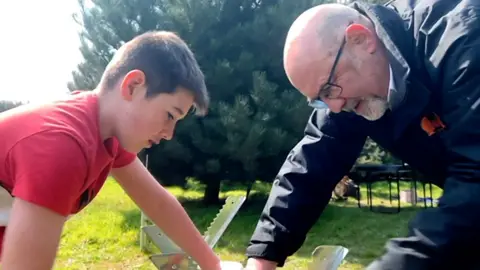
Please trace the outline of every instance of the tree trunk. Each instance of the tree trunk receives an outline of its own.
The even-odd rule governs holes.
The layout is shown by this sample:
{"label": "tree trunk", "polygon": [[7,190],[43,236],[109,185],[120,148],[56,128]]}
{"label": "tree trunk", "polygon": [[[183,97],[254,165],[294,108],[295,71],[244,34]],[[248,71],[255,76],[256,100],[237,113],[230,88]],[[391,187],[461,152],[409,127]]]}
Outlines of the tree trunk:
{"label": "tree trunk", "polygon": [[248,182],[247,187],[246,193],[246,197],[245,201],[247,202],[252,189],[255,181],[253,180],[252,180]]}
{"label": "tree trunk", "polygon": [[203,202],[207,205],[219,204],[220,202],[219,197],[221,180],[214,177],[210,178],[208,179],[210,180],[203,182],[206,183],[206,186],[204,194]]}

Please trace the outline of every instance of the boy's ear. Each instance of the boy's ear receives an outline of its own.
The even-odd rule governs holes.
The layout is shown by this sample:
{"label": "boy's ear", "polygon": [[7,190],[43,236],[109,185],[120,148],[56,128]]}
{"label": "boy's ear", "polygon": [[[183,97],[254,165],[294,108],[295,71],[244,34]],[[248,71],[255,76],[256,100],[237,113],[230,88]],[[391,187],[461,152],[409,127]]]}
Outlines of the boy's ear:
{"label": "boy's ear", "polygon": [[139,91],[141,89],[145,87],[145,74],[140,70],[133,70],[129,72],[124,76],[120,86],[121,90],[121,95],[125,100],[130,101],[132,100],[134,95],[136,95]]}

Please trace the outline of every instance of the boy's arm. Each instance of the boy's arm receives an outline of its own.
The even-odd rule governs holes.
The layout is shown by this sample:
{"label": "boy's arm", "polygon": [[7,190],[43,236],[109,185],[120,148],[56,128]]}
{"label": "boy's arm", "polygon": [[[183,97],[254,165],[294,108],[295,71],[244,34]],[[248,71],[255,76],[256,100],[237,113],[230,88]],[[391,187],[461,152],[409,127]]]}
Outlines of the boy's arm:
{"label": "boy's arm", "polygon": [[65,217],[48,209],[18,198],[15,198],[13,204],[11,217],[8,225],[4,241],[4,246],[1,263],[3,269],[12,269],[25,270],[30,269],[47,270],[52,268],[65,219]]}
{"label": "boy's arm", "polygon": [[14,198],[10,218],[5,233],[2,251],[1,265],[2,269],[12,269],[25,270],[35,269],[42,270],[52,269],[58,246],[64,222],[71,211],[85,182],[86,172],[86,163],[83,152],[75,140],[67,135],[54,132],[44,132],[29,137],[18,142],[8,153],[5,164],[8,174],[13,178],[13,186],[11,193]]}
{"label": "boy's arm", "polygon": [[112,170],[112,174],[116,180],[137,205],[151,218],[153,222],[167,234],[172,240],[198,263],[202,269],[220,269],[220,260],[206,243],[201,235],[178,200],[158,183],[143,165],[139,159],[136,159],[130,164],[120,168],[116,168]]}

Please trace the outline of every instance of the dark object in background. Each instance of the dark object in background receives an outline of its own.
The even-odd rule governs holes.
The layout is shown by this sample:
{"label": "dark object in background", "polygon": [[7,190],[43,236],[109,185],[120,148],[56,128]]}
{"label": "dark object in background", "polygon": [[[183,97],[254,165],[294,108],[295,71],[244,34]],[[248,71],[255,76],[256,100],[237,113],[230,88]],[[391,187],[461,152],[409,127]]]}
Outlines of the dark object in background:
{"label": "dark object in background", "polygon": [[357,198],[357,193],[358,187],[348,176],[344,176],[338,183],[335,188],[332,192],[332,201],[344,201],[348,199],[348,197]]}

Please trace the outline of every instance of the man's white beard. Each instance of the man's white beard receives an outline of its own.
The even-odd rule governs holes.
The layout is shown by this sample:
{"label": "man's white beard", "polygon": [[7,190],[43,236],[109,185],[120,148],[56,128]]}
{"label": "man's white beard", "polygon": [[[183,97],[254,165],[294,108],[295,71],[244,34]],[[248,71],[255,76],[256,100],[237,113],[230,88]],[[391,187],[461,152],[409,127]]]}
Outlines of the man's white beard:
{"label": "man's white beard", "polygon": [[383,99],[376,97],[371,97],[364,99],[362,102],[362,111],[360,112],[354,112],[361,116],[370,121],[375,121],[381,118],[385,113],[388,107],[387,102]]}

